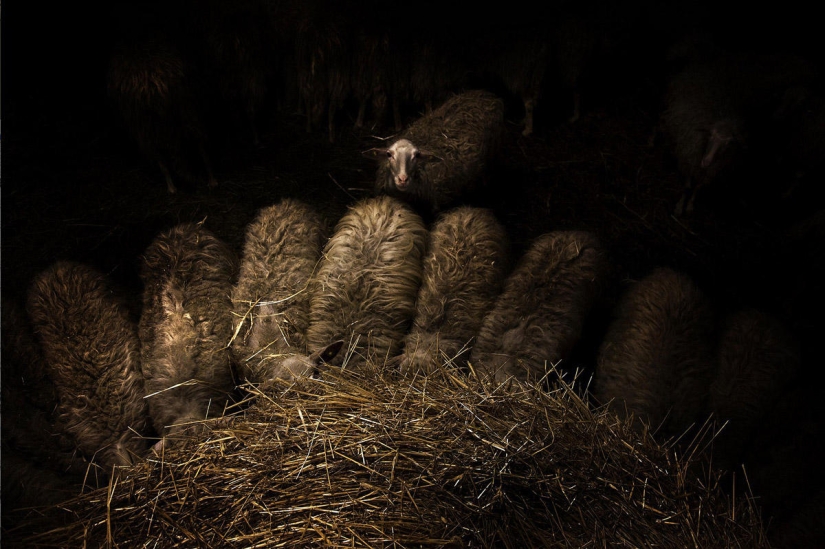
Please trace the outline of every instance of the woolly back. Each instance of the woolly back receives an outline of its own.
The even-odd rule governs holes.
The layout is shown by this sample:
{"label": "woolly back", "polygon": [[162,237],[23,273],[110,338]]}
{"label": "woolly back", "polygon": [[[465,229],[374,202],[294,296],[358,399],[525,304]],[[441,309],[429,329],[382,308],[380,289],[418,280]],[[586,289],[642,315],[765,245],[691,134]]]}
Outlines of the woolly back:
{"label": "woolly back", "polygon": [[79,263],[62,261],[56,263],[35,278],[29,291],[27,308],[40,343],[49,376],[54,382],[59,398],[59,422],[87,458],[95,458],[105,466],[129,464],[133,453],[140,453],[145,445],[139,436],[147,431],[148,418],[146,404],[143,398],[143,381],[140,370],[139,345],[136,326],[125,305],[106,276],[93,268]]}
{"label": "woolly back", "polygon": [[654,429],[662,426],[666,434],[680,433],[691,424],[705,408],[715,365],[712,355],[712,343],[715,319],[711,304],[689,276],[668,268],[658,268],[626,291],[616,309],[616,313],[599,351],[593,394],[603,403],[612,402],[611,407],[622,416],[631,413]]}
{"label": "woolly back", "polygon": [[[374,359],[381,365],[387,357],[396,355],[414,314],[415,300],[421,280],[422,260],[426,246],[427,231],[420,217],[407,206],[394,198],[384,196],[360,201],[340,220],[324,250],[322,262],[314,282],[307,341],[309,352],[342,338],[351,349],[348,354],[353,354],[350,363],[361,364],[368,358]],[[343,357],[341,352],[336,362],[341,363]]]}
{"label": "woolly back", "polygon": [[464,206],[445,212],[431,228],[428,250],[423,263],[423,278],[416,302],[416,311],[413,325],[405,340],[405,360],[416,363],[402,364],[402,370],[412,367],[427,369],[443,358],[457,359],[458,355],[469,350],[486,314],[501,290],[509,260],[509,242],[506,232],[490,210]]}
{"label": "woolly back", "polygon": [[231,348],[243,376],[253,381],[262,381],[270,363],[276,362],[288,352],[306,352],[305,333],[309,325],[309,281],[319,265],[324,235],[324,221],[315,209],[297,200],[284,198],[277,204],[261,209],[247,230],[238,280],[232,291],[233,315],[233,338]]}

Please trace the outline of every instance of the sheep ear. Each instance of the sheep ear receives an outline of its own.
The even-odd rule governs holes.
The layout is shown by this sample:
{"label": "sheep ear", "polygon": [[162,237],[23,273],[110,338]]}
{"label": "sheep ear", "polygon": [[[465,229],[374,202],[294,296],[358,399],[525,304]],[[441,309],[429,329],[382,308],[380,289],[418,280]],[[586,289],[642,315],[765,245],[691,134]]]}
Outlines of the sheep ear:
{"label": "sheep ear", "polygon": [[441,162],[443,159],[437,156],[430,151],[423,149],[418,149],[418,160],[421,162],[434,163]]}
{"label": "sheep ear", "polygon": [[362,156],[370,159],[377,160],[381,160],[387,157],[388,148],[373,148],[362,152]]}
{"label": "sheep ear", "polygon": [[310,361],[318,366],[323,362],[328,362],[335,358],[341,349],[344,343],[344,340],[338,340],[323,348],[316,351],[310,355]]}

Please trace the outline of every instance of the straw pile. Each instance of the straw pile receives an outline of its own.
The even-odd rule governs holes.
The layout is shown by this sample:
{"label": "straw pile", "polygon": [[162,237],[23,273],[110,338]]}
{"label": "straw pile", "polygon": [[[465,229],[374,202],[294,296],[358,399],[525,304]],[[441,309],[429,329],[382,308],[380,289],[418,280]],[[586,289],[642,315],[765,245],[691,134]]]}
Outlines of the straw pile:
{"label": "straw pile", "polygon": [[355,372],[333,368],[320,379],[307,379],[265,394],[254,391],[248,406],[231,417],[207,421],[208,439],[192,440],[121,472],[109,487],[86,493],[59,507],[72,518],[44,533],[30,517],[4,533],[4,542],[21,541],[26,547],[428,547],[432,546],[481,547],[767,547],[756,513],[747,500],[729,501],[714,482],[701,482],[688,471],[697,470],[671,450],[642,437],[602,408],[593,412],[570,385],[546,392],[536,387],[498,385],[441,369],[427,376],[401,380],[375,370]]}

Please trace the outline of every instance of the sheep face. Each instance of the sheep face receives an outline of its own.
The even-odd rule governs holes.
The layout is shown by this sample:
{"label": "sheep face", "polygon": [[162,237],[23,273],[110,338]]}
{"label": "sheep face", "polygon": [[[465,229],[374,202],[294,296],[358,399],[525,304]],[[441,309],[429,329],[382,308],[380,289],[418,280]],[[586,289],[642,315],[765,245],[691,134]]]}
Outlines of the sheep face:
{"label": "sheep face", "polygon": [[372,149],[364,154],[379,160],[385,159],[387,170],[387,177],[386,186],[401,192],[407,192],[417,187],[417,175],[420,167],[428,162],[437,161],[437,158],[427,151],[419,148],[407,139],[400,139],[387,148]]}

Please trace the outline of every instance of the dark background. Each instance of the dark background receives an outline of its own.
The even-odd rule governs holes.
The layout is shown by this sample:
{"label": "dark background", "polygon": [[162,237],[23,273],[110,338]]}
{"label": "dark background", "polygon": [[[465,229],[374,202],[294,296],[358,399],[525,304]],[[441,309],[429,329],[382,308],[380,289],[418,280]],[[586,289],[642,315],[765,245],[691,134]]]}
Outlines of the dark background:
{"label": "dark background", "polygon": [[[385,26],[400,37],[415,33],[452,36],[442,46],[478,50],[503,28],[548,28],[562,10],[574,9],[599,21],[598,32],[614,38],[614,46],[592,61],[582,85],[582,118],[569,125],[571,97],[550,69],[537,110],[535,134],[521,136],[521,102],[493,79],[469,77],[465,85],[487,87],[504,95],[507,107],[507,130],[500,162],[490,172],[487,190],[468,202],[493,208],[509,231],[516,256],[537,235],[554,229],[586,229],[597,233],[611,257],[613,280],[580,352],[585,362],[594,354],[610,308],[628,280],[640,278],[660,264],[689,272],[712,299],[720,314],[753,306],[778,316],[803,343],[802,371],[788,380],[787,396],[772,413],[754,446],[755,490],[763,490],[771,514],[786,515],[822,484],[823,430],[820,337],[822,332],[823,218],[818,190],[821,173],[809,174],[798,192],[785,200],[780,196],[790,180],[787,171],[774,165],[769,154],[741,180],[700,196],[695,215],[682,218],[671,216],[684,184],[665,138],[648,143],[656,127],[670,67],[664,54],[674,39],[690,29],[702,29],[725,51],[798,54],[822,67],[821,26],[806,2],[785,2],[760,11],[750,4],[707,2],[625,2],[549,2],[536,11],[531,2],[506,2],[490,12],[471,2],[272,2],[268,5],[291,15],[306,9]],[[370,194],[375,166],[359,154],[393,133],[391,125],[381,124],[358,131],[353,128],[356,106],[350,100],[337,115],[336,143],[330,143],[323,129],[305,133],[305,119],[288,89],[280,102],[270,96],[260,120],[262,148],[253,148],[237,123],[215,111],[212,156],[218,188],[190,184],[171,196],[157,168],[144,160],[110,108],[106,95],[106,72],[112,48],[126,30],[156,25],[184,40],[201,13],[215,8],[213,2],[124,3],[52,3],[15,0],[2,5],[2,292],[5,300],[23,301],[30,278],[58,258],[88,262],[107,273],[139,303],[138,257],[158,232],[181,222],[206,220],[206,226],[240,252],[245,228],[259,209],[287,195],[303,199],[335,221],[353,201]],[[279,47],[292,47],[295,25],[280,23]],[[406,104],[402,112],[405,125],[420,115],[422,106]]]}

